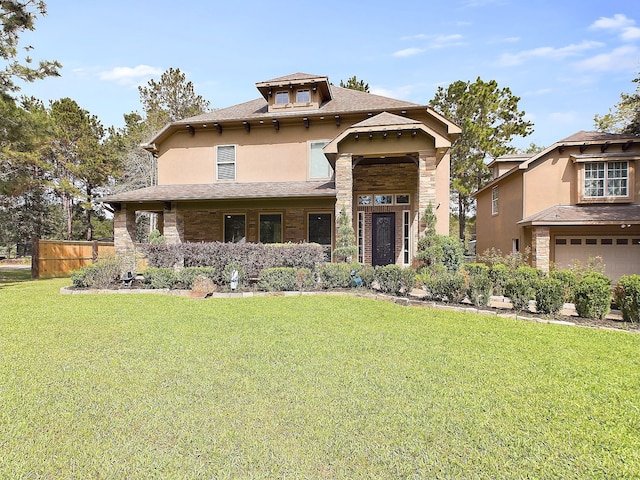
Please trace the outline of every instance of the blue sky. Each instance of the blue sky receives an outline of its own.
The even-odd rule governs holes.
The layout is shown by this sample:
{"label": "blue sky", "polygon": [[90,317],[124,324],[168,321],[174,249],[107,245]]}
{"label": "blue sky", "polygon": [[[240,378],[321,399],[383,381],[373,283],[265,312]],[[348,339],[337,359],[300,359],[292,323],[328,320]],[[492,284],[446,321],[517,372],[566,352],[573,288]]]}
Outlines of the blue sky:
{"label": "blue sky", "polygon": [[640,2],[636,0],[451,0],[447,2],[428,0],[399,2],[332,0],[317,2],[283,0],[275,3],[252,0],[232,2],[193,0],[188,2],[131,0],[85,1],[48,0],[48,15],[36,21],[36,31],[23,34],[21,43],[33,45],[33,59],[55,59],[63,63],[62,76],[24,85],[21,92],[48,101],[70,96],[107,126],[123,126],[122,115],[140,109],[138,88],[170,67],[179,68],[215,109],[258,98],[254,83],[297,72],[325,75],[335,84],[354,75],[370,84],[371,92],[427,105],[437,88],[458,80],[493,79],[521,98],[520,107],[535,126],[534,134],[513,144],[523,148],[532,142],[545,147],[579,130],[593,130],[593,115],[604,113],[619,100],[620,92],[634,92],[633,80],[640,71]]}

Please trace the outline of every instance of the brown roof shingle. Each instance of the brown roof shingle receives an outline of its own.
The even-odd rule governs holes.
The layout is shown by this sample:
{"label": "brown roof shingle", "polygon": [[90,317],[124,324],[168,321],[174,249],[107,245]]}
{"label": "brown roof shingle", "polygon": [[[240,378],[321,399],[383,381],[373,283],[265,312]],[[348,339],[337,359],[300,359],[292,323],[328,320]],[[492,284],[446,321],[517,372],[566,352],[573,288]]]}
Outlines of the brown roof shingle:
{"label": "brown roof shingle", "polygon": [[321,182],[282,182],[260,183],[228,183],[206,184],[170,185],[158,185],[132,191],[107,196],[99,200],[107,203],[172,201],[246,199],[289,198],[322,197],[336,197],[335,182],[319,181]]}
{"label": "brown roof shingle", "polygon": [[620,204],[618,205],[557,205],[544,210],[528,217],[518,222],[517,224],[558,226],[559,225],[604,225],[627,224],[640,224],[640,205],[636,204]]}

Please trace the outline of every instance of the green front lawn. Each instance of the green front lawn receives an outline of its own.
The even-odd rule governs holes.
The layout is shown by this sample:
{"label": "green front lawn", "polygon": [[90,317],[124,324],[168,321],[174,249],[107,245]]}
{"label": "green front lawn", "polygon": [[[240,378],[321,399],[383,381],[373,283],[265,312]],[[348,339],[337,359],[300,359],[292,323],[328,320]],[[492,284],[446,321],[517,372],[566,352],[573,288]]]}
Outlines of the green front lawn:
{"label": "green front lawn", "polygon": [[0,478],[621,478],[640,477],[640,335],[634,334],[536,323],[423,308],[409,308],[368,299],[333,296],[273,297],[198,300],[155,295],[58,295],[58,291],[69,279],[0,283]]}

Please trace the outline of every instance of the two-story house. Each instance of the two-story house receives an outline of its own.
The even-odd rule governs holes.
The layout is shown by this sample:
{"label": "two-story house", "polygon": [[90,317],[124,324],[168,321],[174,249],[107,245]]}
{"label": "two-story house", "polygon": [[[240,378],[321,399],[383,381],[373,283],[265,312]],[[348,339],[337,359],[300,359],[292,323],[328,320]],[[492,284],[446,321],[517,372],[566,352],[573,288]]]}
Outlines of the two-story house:
{"label": "two-story house", "polygon": [[553,264],[557,268],[565,268],[577,261],[585,264],[593,257],[601,257],[605,266],[605,273],[615,280],[622,275],[640,273],[640,175],[636,175],[640,152],[640,138],[632,136],[581,131],[533,155],[509,155],[498,158],[488,165],[493,171],[493,181],[476,193],[477,205],[477,252],[481,253],[492,247],[498,248],[504,253],[521,251],[530,246],[532,266],[548,271]]}
{"label": "two-story house", "polygon": [[358,260],[375,265],[411,264],[420,233],[424,228],[420,218],[430,201],[436,208],[438,232],[447,234],[449,226],[449,202],[450,146],[460,133],[460,128],[427,106],[334,86],[326,76],[299,73],[256,83],[260,95],[257,99],[169,124],[143,147],[157,157],[158,185],[107,197],[103,200],[114,207],[114,238],[117,255],[130,256],[135,250],[136,212],[155,212],[159,214],[159,226],[168,242],[315,242],[330,248],[335,242],[337,218],[343,208],[350,217],[357,236]]}

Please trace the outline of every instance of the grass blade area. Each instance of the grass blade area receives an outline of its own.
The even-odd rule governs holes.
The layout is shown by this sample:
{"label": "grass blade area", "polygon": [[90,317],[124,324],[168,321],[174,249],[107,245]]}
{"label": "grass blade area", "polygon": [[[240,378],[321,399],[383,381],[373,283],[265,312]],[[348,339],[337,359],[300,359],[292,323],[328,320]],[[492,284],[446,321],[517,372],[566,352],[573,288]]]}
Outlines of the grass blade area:
{"label": "grass blade area", "polygon": [[363,298],[316,296],[202,300],[146,295],[58,295],[59,288],[70,281],[62,279],[4,284],[0,290],[0,478],[342,478],[628,478],[640,476],[640,334],[551,325],[423,308],[410,308]]}

